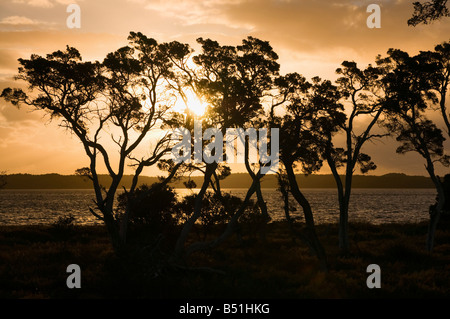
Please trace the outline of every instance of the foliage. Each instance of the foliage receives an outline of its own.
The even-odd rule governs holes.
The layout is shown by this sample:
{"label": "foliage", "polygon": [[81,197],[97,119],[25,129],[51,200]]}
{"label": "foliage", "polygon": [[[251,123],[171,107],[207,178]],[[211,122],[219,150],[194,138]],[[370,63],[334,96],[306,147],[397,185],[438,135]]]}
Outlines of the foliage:
{"label": "foliage", "polygon": [[[197,220],[197,224],[201,226],[203,240],[217,226],[224,226],[228,223],[235,212],[241,207],[243,200],[239,197],[226,193],[219,194],[214,192],[206,192],[202,200],[201,216]],[[198,194],[192,194],[184,197],[177,206],[181,220],[187,220],[194,213],[194,205]],[[251,202],[238,221],[247,224],[258,222],[258,218],[261,214],[256,203]]]}
{"label": "foliage", "polygon": [[428,24],[443,17],[450,17],[450,12],[447,6],[447,0],[432,0],[430,1],[426,1],[423,3],[417,1],[413,3],[414,8],[414,12],[412,17],[408,21],[408,25],[416,26],[422,23],[424,24]]}
{"label": "foliage", "polygon": [[61,231],[67,231],[73,229],[75,220],[76,220],[75,216],[71,213],[70,214],[63,216],[58,217],[58,219],[54,222],[53,227],[58,230]]}
{"label": "foliage", "polygon": [[[89,167],[77,170],[77,174],[88,177],[92,182],[95,192],[95,207],[90,209],[95,216],[104,221],[111,235],[113,245],[118,253],[126,239],[126,234],[118,229],[126,229],[126,225],[116,226],[125,220],[116,220],[113,211],[117,188],[123,177],[125,165],[130,165],[136,168],[131,189],[131,193],[137,185],[138,178],[144,167],[155,165],[161,157],[170,151],[170,134],[163,135],[153,144],[148,156],[141,158],[135,158],[135,151],[150,131],[161,128],[172,116],[168,110],[175,102],[169,97],[175,95],[179,88],[172,83],[180,83],[181,75],[177,73],[178,66],[183,64],[191,52],[188,45],[184,45],[177,42],[161,43],[140,33],[130,32],[128,45],[108,54],[102,62],[83,62],[79,51],[75,48],[67,46],[65,51],[58,50],[44,57],[34,54],[28,59],[19,59],[20,66],[17,78],[30,84],[28,92],[19,89],[5,88],[1,95],[6,100],[17,106],[23,104],[46,111],[52,119],[58,120],[59,125],[65,128],[79,139],[89,161]],[[111,178],[110,185],[100,185],[97,170],[100,164],[104,165]],[[113,165],[110,159],[112,153],[104,141],[110,138],[118,153],[117,165]]]}
{"label": "foliage", "polygon": [[433,104],[438,102],[437,96],[433,90],[433,83],[436,66],[427,60],[423,61],[423,55],[420,55],[411,57],[405,52],[398,50],[389,50],[387,58],[378,58],[378,64],[391,71],[384,77],[383,82],[384,90],[386,94],[385,103],[388,116],[383,123],[390,131],[397,133],[397,139],[401,144],[397,149],[397,153],[404,153],[413,151],[417,152],[426,159],[428,158],[433,161],[438,161],[447,166],[448,166],[448,157],[444,153],[444,147],[443,143],[445,139],[441,130],[432,121],[428,119],[425,113],[429,106],[429,102]]}
{"label": "foliage", "polygon": [[385,95],[385,110],[387,115],[383,125],[395,134],[400,145],[397,149],[397,153],[415,152],[421,155],[425,162],[425,167],[435,186],[438,196],[437,204],[432,207],[427,238],[427,249],[431,252],[433,248],[435,234],[440,216],[444,209],[446,196],[442,183],[436,173],[436,164],[439,163],[446,167],[450,166],[450,156],[445,154],[444,145],[445,138],[440,128],[427,117],[427,111],[430,105],[438,103],[439,99],[435,91],[436,69],[440,65],[431,60],[429,55],[420,54],[412,57],[406,52],[392,49],[388,51],[388,56],[384,58],[379,57],[377,63],[388,72],[382,82]]}
{"label": "foliage", "polygon": [[144,184],[140,186],[132,193],[125,192],[118,195],[118,211],[122,216],[127,210],[129,215],[129,224],[136,225],[146,226],[146,229],[157,235],[160,233],[166,233],[172,229],[178,222],[175,207],[177,203],[177,195],[174,189],[167,185],[163,185],[159,183],[155,183],[149,186]]}

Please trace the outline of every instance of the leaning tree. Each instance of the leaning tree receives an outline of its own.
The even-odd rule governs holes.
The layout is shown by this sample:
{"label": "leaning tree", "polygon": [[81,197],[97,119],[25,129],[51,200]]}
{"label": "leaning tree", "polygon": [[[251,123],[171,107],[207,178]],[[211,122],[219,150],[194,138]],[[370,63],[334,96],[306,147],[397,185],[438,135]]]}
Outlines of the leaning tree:
{"label": "leaning tree", "polygon": [[[193,155],[203,166],[203,182],[197,195],[192,214],[183,227],[175,248],[174,258],[179,259],[199,249],[215,246],[224,240],[234,231],[237,220],[244,210],[251,196],[258,189],[259,181],[265,174],[260,170],[253,175],[253,182],[241,207],[233,215],[224,234],[212,242],[202,243],[196,243],[186,248],[185,243],[194,224],[200,216],[203,197],[211,180],[219,166],[219,162],[225,162],[230,154],[226,154],[223,145],[218,145],[213,141],[217,141],[214,131],[226,137],[227,129],[247,128],[251,120],[264,112],[263,105],[263,98],[272,87],[273,79],[279,72],[278,57],[268,42],[252,37],[248,37],[242,41],[242,45],[234,46],[221,45],[215,40],[198,38],[203,50],[192,58],[198,69],[193,81],[193,89],[209,106],[207,113],[202,119],[202,126],[209,129],[206,139],[212,143],[204,146],[208,153],[194,149]],[[202,137],[204,133],[202,129],[200,133]],[[191,125],[195,131],[195,125]],[[244,156],[245,160],[248,154]]]}
{"label": "leaning tree", "polygon": [[428,251],[432,251],[436,229],[445,204],[444,188],[440,179],[436,172],[436,165],[440,163],[446,167],[450,165],[450,157],[445,154],[444,144],[445,138],[440,128],[426,116],[430,105],[439,102],[433,87],[436,65],[428,60],[424,60],[422,55],[411,56],[405,51],[390,49],[386,57],[378,59],[377,63],[387,71],[383,81],[383,88],[385,92],[385,108],[386,116],[383,124],[392,132],[396,134],[396,138],[400,145],[397,149],[397,153],[417,152],[425,161],[425,167],[437,191],[437,204],[431,207],[426,247]]}
{"label": "leaning tree", "polygon": [[[76,172],[86,176],[92,181],[95,192],[95,206],[89,210],[106,225],[115,251],[120,254],[125,247],[127,216],[119,215],[115,213],[115,198],[127,165],[133,165],[136,169],[130,192],[136,187],[138,177],[144,167],[153,165],[172,148],[170,134],[157,135],[152,145],[145,145],[148,149],[142,151],[139,146],[144,147],[144,141],[154,132],[160,132],[161,125],[170,117],[169,112],[175,92],[171,91],[169,82],[176,81],[176,66],[173,61],[185,61],[191,52],[188,46],[177,42],[160,44],[155,40],[147,37],[141,33],[131,32],[128,38],[130,44],[107,55],[103,62],[83,62],[78,50],[69,46],[63,51],[57,51],[44,57],[34,54],[28,59],[19,59],[20,66],[17,79],[25,81],[29,86],[28,90],[5,88],[1,96],[16,106],[23,104],[48,113],[51,119],[58,120],[59,125],[73,134],[81,143],[90,165]],[[109,185],[100,185],[99,173],[103,167],[110,177]]]}
{"label": "leaning tree", "polygon": [[340,94],[336,87],[329,81],[316,77],[312,79],[312,83],[306,81],[304,77],[296,73],[292,73],[279,77],[276,81],[279,93],[279,97],[274,104],[275,107],[282,106],[283,115],[276,116],[273,111],[273,124],[280,128],[280,161],[284,167],[279,174],[279,185],[285,200],[285,215],[293,231],[294,225],[288,209],[288,194],[290,193],[302,208],[305,222],[305,230],[299,233],[301,237],[307,244],[320,261],[322,269],[327,271],[327,260],[325,251],[316,233],[314,217],[312,208],[308,200],[301,190],[296,177],[295,171],[300,169],[304,174],[310,174],[321,169],[323,162],[322,157],[326,149],[328,138],[339,131],[339,125],[345,122],[346,116],[340,103]]}

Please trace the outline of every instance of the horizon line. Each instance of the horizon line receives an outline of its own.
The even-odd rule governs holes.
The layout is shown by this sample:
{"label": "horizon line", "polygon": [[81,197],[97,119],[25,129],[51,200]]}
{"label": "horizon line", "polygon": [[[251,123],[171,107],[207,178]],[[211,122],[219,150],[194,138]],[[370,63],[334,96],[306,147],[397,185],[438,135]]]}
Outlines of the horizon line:
{"label": "horizon line", "polygon": [[[13,173],[9,174],[6,172],[3,176],[18,175],[27,175],[38,176],[49,175],[72,176],[77,176],[82,177],[84,176],[73,174],[51,173]],[[426,175],[412,175],[404,173],[396,172],[387,173],[378,175],[370,174],[353,174],[353,176],[367,176],[380,177],[388,175],[401,175],[413,177],[430,177]],[[297,173],[294,175],[313,176],[325,176],[334,175],[331,173],[313,173],[311,174]],[[156,178],[161,177],[157,175],[139,175],[139,177],[143,177]],[[245,172],[236,172],[229,175],[243,174],[244,175],[250,175]],[[107,173],[100,173],[99,176],[111,176]],[[204,175],[191,175],[191,177],[201,177]],[[125,174],[122,176],[134,176],[134,174]],[[275,173],[265,174],[267,175],[275,175]],[[344,174],[338,174],[341,175],[346,175]]]}

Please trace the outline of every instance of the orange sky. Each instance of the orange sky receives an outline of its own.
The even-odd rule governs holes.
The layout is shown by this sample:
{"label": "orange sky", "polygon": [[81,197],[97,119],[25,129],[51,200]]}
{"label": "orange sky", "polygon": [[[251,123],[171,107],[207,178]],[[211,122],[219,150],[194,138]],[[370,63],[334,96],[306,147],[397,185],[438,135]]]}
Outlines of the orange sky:
{"label": "orange sky", "polygon": [[[309,78],[317,75],[324,78],[335,79],[335,70],[343,60],[354,60],[363,66],[373,62],[376,54],[383,54],[391,47],[399,48],[413,54],[421,50],[433,49],[434,45],[450,39],[450,19],[442,20],[426,26],[409,27],[406,22],[412,13],[412,1],[402,0],[364,1],[334,0],[330,1],[308,0],[140,0],[87,1],[61,0],[0,0],[0,90],[9,86],[15,86],[13,78],[17,71],[17,59],[21,57],[27,58],[33,53],[44,55],[69,45],[79,49],[84,60],[103,60],[107,53],[127,44],[126,37],[130,31],[139,31],[161,42],[175,40],[191,44],[195,49],[197,37],[212,38],[222,44],[236,45],[249,35],[268,40],[279,55],[282,73],[295,71]],[[31,112],[25,107],[18,110],[0,99],[0,171],[5,170],[9,173],[51,173],[72,174],[75,169],[88,165],[80,144],[76,139],[38,112]],[[375,145],[368,144],[363,151],[371,155],[379,168],[374,173],[402,172],[407,174],[424,175],[423,159],[414,154],[405,156],[395,155],[396,144],[389,138]],[[381,5],[381,29],[369,29],[366,25],[366,7],[372,3]],[[69,3],[78,3],[81,9],[81,29],[70,29],[65,25],[68,14],[66,8]],[[152,176],[157,171],[150,169],[143,173]]]}

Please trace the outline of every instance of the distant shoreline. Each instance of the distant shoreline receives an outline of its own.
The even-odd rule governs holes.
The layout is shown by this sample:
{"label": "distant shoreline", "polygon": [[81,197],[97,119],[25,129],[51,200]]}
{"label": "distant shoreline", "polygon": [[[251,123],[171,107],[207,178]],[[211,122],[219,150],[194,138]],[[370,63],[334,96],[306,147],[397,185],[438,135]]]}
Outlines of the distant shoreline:
{"label": "distant shoreline", "polygon": [[[47,174],[38,175],[28,174],[11,174],[6,176],[6,185],[3,189],[92,189],[91,182],[86,178],[75,175]],[[423,188],[434,188],[433,184],[430,178],[423,176],[414,176],[398,173],[392,173],[380,176],[370,175],[354,175],[352,185],[353,188],[389,188],[393,189],[406,188],[416,189]],[[336,188],[335,181],[331,174],[322,174],[320,175],[297,175],[297,179],[301,188]],[[247,189],[251,184],[251,179],[249,175],[244,173],[236,173],[229,176],[221,181],[221,188],[235,189],[236,188]],[[276,175],[267,175],[262,180],[261,184],[262,188],[272,189],[278,187]],[[159,178],[151,176],[141,176],[139,179],[139,184],[151,184],[157,182]],[[124,175],[120,188],[129,188],[132,180],[132,175]],[[170,184],[173,188],[185,188],[183,183],[187,178],[181,180]],[[107,175],[100,175],[100,182],[107,186],[111,178]],[[203,180],[202,176],[191,177],[199,188]]]}

